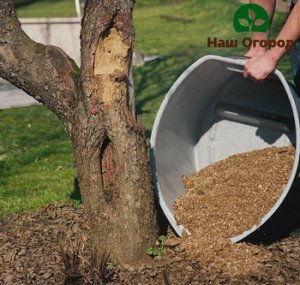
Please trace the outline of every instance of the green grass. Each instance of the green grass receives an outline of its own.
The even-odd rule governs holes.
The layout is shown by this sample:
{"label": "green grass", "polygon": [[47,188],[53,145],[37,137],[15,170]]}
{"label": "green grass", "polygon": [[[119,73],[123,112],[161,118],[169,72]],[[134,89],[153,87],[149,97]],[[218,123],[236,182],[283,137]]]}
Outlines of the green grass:
{"label": "green grass", "polygon": [[74,185],[73,181],[75,176],[70,145],[67,140],[64,130],[55,115],[44,107],[40,106],[0,111],[0,217],[12,213],[21,211],[26,209],[39,207],[48,203],[56,201],[70,201],[74,191]]}
{"label": "green grass", "polygon": [[[207,49],[207,37],[232,38],[238,37],[240,39],[248,34],[238,34],[233,30],[232,17],[239,4],[233,1],[215,0],[194,0],[180,1],[138,0],[134,12],[134,20],[136,32],[136,48],[147,54],[159,54],[163,57],[162,61],[154,63],[135,69],[136,99],[138,112],[142,115],[142,120],[146,129],[146,134],[149,139],[156,113],[165,94],[181,73],[193,62],[200,57],[207,54],[230,55],[243,55],[247,50],[241,47],[234,49]],[[0,217],[26,209],[35,208],[54,201],[70,201],[74,195],[74,181],[75,173],[71,149],[63,128],[59,121],[51,112],[40,106],[34,107],[0,111]],[[49,1],[37,1],[33,4],[21,7],[18,11],[20,16],[47,16],[54,15],[67,16],[74,12],[73,1],[54,1],[50,10]],[[290,65],[287,57],[281,61],[279,67],[286,76],[290,77]],[[275,17],[273,34],[277,32],[286,16],[279,14]],[[166,20],[167,15],[190,18],[192,22],[183,22],[177,19],[170,21]]]}
{"label": "green grass", "polygon": [[135,0],[135,2],[137,7],[146,6],[153,6],[157,5],[158,6],[165,5],[169,5],[171,3],[177,3],[185,1],[183,0]]}
{"label": "green grass", "polygon": [[27,5],[22,6],[17,9],[18,17],[75,17],[76,15],[74,0],[39,0],[34,2]]}

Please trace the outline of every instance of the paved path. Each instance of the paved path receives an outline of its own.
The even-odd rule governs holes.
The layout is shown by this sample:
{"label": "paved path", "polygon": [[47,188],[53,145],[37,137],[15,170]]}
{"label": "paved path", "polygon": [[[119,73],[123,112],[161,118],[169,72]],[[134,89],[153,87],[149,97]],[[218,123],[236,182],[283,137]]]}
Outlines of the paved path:
{"label": "paved path", "polygon": [[23,91],[11,85],[4,80],[0,78],[0,110],[19,107],[23,107],[27,106],[36,105],[41,104],[28,95]]}

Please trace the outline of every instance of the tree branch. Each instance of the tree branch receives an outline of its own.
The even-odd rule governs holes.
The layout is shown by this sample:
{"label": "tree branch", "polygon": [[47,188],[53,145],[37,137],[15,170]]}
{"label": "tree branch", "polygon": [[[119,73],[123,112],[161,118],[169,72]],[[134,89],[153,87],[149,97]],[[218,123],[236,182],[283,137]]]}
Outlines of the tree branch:
{"label": "tree branch", "polygon": [[63,122],[67,123],[71,120],[74,107],[76,103],[79,91],[78,83],[79,73],[79,69],[72,59],[60,48],[52,46],[46,46],[35,42],[28,37],[22,29],[11,0],[0,0],[0,76],[7,80],[33,97],[51,109]]}

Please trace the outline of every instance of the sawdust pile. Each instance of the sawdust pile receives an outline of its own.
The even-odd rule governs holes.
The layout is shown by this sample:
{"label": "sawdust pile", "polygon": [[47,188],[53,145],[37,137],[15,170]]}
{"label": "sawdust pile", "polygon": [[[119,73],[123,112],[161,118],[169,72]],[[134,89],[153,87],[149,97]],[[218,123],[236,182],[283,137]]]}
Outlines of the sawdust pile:
{"label": "sawdust pile", "polygon": [[273,206],[280,196],[290,176],[294,160],[295,151],[293,147],[272,147],[260,150],[235,155],[211,165],[194,174],[190,177],[183,177],[186,193],[175,201],[174,209],[177,222],[190,231],[190,236],[185,235],[181,245],[188,253],[198,258],[203,265],[220,272],[230,275],[245,275],[256,272],[260,264],[270,259],[271,255],[266,249],[244,243],[232,244],[229,238],[240,234],[249,229],[254,225],[259,223],[262,218]]}

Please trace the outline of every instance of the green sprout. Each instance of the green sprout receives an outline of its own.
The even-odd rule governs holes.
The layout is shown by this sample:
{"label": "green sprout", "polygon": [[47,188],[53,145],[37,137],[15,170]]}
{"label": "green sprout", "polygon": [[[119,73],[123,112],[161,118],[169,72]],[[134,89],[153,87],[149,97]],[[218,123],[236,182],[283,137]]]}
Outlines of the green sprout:
{"label": "green sprout", "polygon": [[150,246],[146,249],[146,253],[151,256],[159,258],[161,258],[163,254],[163,242],[167,240],[167,237],[163,235],[161,235],[160,237],[159,235],[157,242],[157,246],[154,247]]}

